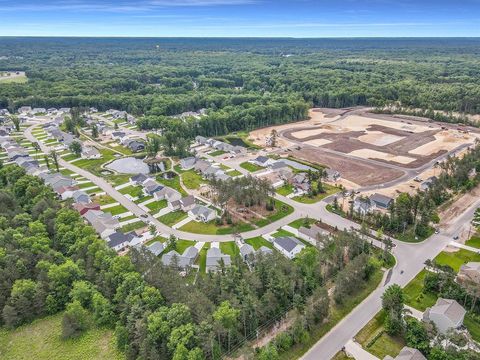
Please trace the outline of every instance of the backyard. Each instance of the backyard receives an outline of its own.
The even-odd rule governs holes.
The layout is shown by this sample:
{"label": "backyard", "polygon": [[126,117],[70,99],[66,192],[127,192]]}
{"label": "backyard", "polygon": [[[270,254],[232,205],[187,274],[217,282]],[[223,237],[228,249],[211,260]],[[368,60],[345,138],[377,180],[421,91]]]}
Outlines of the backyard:
{"label": "backyard", "polygon": [[240,168],[241,167],[250,172],[255,172],[264,169],[264,167],[259,166],[255,164],[251,163],[247,161],[240,164]]}

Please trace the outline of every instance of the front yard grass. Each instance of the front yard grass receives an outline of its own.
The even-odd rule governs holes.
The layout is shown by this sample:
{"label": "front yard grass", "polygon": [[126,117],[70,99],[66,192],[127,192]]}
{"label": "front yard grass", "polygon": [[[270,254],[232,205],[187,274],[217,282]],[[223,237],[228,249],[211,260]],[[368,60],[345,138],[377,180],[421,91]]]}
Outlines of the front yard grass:
{"label": "front yard grass", "polygon": [[183,254],[186,249],[191,246],[193,246],[197,243],[194,241],[179,239],[177,239],[175,245],[175,249],[169,244],[166,248],[163,253],[164,254],[168,253],[168,252],[173,250],[177,251],[180,255]]}
{"label": "front yard grass", "polygon": [[434,260],[437,264],[442,265],[447,265],[451,267],[455,272],[459,272],[460,266],[469,262],[480,262],[480,255],[464,249],[459,250],[454,252],[446,252],[444,251],[439,254]]}
{"label": "front yard grass", "polygon": [[84,169],[94,174],[94,175],[102,177],[102,171],[104,171],[101,166],[106,163],[114,159],[115,159],[114,152],[110,150],[106,149],[98,149],[102,156],[100,159],[82,159],[77,161],[72,164],[76,166]]}
{"label": "front yard grass", "polygon": [[466,245],[473,247],[478,248],[480,249],[480,234],[476,234],[467,241],[466,240]]}
{"label": "front yard grass", "polygon": [[240,164],[240,168],[241,167],[250,172],[255,172],[264,169],[264,167],[259,166],[255,164],[251,163],[247,161]]}
{"label": "front yard grass", "polygon": [[273,249],[274,248],[272,244],[264,238],[260,236],[256,237],[248,239],[245,240],[246,243],[251,245],[255,250],[258,250],[260,247],[265,246],[271,249]]}
{"label": "front yard grass", "polygon": [[187,216],[186,212],[180,211],[175,211],[168,213],[158,218],[159,221],[166,225],[171,226],[186,218]]}
{"label": "front yard grass", "polygon": [[126,195],[127,194],[133,197],[143,197],[144,195],[142,187],[134,185],[129,185],[131,186],[128,186],[119,190],[118,191],[122,194]]}
{"label": "front yard grass", "polygon": [[235,256],[239,255],[239,249],[234,241],[229,241],[231,242],[220,242],[220,249],[222,253],[226,254],[231,256],[232,259],[232,261]]}
{"label": "front yard grass", "polygon": [[222,150],[218,150],[214,151],[208,154],[213,157],[218,156],[225,154],[226,154],[226,152]]}
{"label": "front yard grass", "polygon": [[95,197],[94,196],[93,201],[94,203],[98,203],[100,205],[104,205],[111,204],[117,201],[110,196],[108,195],[99,195]]}
{"label": "front yard grass", "polygon": [[206,273],[206,257],[208,249],[210,249],[210,243],[205,243],[202,249],[200,250],[199,255],[196,261],[196,264],[197,266],[198,264],[200,273]]}
{"label": "front yard grass", "polygon": [[294,191],[294,189],[292,185],[290,184],[286,184],[276,190],[277,193],[283,196],[286,196],[293,193]]}
{"label": "front yard grass", "polygon": [[124,213],[128,211],[123,205],[120,204],[103,210],[104,212],[108,212],[112,214],[112,215],[116,215]]}
{"label": "front yard grass", "polygon": [[154,214],[158,212],[162,209],[166,207],[167,207],[167,200],[162,200],[160,201],[155,201],[150,203],[146,205],[145,206],[149,209],[152,214]]}
{"label": "front yard grass", "polygon": [[128,224],[122,227],[120,230],[125,233],[145,227],[147,225],[141,220],[139,220],[139,221]]}
{"label": "front yard grass", "polygon": [[317,220],[310,218],[301,218],[294,221],[289,224],[288,225],[293,228],[298,229],[301,227],[306,226],[304,227],[309,227],[314,224]]}
{"label": "front yard grass", "polygon": [[360,345],[361,344],[364,349],[382,360],[387,355],[394,357],[398,355],[401,350],[405,345],[405,341],[400,337],[393,337],[387,334],[384,330],[385,312],[381,311],[375,315],[375,317],[354,337]]}

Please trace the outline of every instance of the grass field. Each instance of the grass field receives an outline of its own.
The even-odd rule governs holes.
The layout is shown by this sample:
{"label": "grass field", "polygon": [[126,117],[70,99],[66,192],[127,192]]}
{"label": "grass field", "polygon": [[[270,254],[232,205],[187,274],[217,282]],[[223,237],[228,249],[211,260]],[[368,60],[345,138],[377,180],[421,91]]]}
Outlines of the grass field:
{"label": "grass field", "polygon": [[120,229],[123,232],[128,232],[139,229],[146,226],[146,225],[143,221],[139,220],[139,221],[132,223],[128,224],[124,226]]}
{"label": "grass field", "polygon": [[114,159],[115,157],[113,151],[105,149],[98,149],[102,156],[100,159],[82,159],[77,161],[72,164],[76,166],[84,169],[92,173],[97,176],[102,176],[103,169],[100,167],[104,164]]}
{"label": "grass field", "polygon": [[24,75],[22,76],[13,77],[9,78],[5,77],[0,77],[0,83],[3,84],[22,84],[28,82],[28,78]]}
{"label": "grass field", "polygon": [[286,196],[293,193],[294,191],[294,189],[292,185],[291,184],[287,184],[281,187],[276,190],[277,193],[283,196]]}
{"label": "grass field", "polygon": [[199,255],[196,261],[196,265],[199,265],[199,269],[200,273],[205,273],[206,271],[206,257],[208,249],[210,249],[210,243],[205,243],[202,249],[200,250]]}
{"label": "grass field", "polygon": [[157,213],[157,212],[166,207],[167,207],[167,202],[166,200],[162,200],[160,201],[155,201],[145,205],[150,211],[153,214]]}
{"label": "grass field", "polygon": [[267,225],[293,213],[294,210],[293,207],[280,201],[280,200],[275,199],[275,211],[266,218],[267,219],[262,219],[254,223],[259,227],[262,227]]}
{"label": "grass field", "polygon": [[[299,196],[293,197],[293,200],[303,203],[310,204],[315,203],[323,199],[328,196],[332,195],[339,191],[339,189],[333,186],[327,184],[323,184],[323,185],[325,192],[323,193],[318,193],[316,196],[310,197],[306,195]],[[313,184],[314,187],[317,184]]]}
{"label": "grass field", "polygon": [[428,272],[428,271],[424,269],[411,281],[407,285],[404,289],[405,300],[405,304],[415,308],[419,310],[424,311],[428,307],[430,307],[435,304],[437,297],[435,294],[423,292],[424,279]]}
{"label": "grass field", "polygon": [[183,183],[187,189],[198,189],[202,183],[208,183],[208,181],[204,180],[201,175],[196,172],[193,170],[188,170],[181,173]]}
{"label": "grass field", "polygon": [[56,315],[37,320],[30,324],[21,327],[12,331],[0,330],[0,359],[6,359],[65,360],[100,360],[107,359],[111,360],[122,359],[126,359],[124,355],[117,351],[113,334],[114,333],[110,330],[93,327],[77,339],[67,340],[61,340],[61,328],[62,314]]}
{"label": "grass field", "polygon": [[220,250],[225,254],[230,255],[232,259],[239,254],[239,249],[233,240],[229,242],[221,242],[220,245]]}
{"label": "grass field", "polygon": [[385,320],[385,313],[381,311],[354,337],[360,345],[361,344],[364,349],[382,360],[387,354],[393,357],[397,356],[405,344],[404,340],[400,337],[393,337],[385,333],[383,325]]}
{"label": "grass field", "polygon": [[216,225],[215,221],[211,221],[207,223],[200,222],[194,221],[190,221],[190,222],[182,226],[180,230],[193,233],[202,234],[218,235],[225,234],[230,234],[236,231],[241,232],[249,231],[255,228],[249,224],[245,223],[236,223],[236,227],[232,226],[220,226]]}
{"label": "grass field", "polygon": [[470,238],[470,240],[466,241],[466,245],[477,248],[480,248],[480,234],[476,234],[476,235]]}
{"label": "grass field", "polygon": [[221,150],[216,150],[218,151],[214,151],[210,153],[209,154],[209,155],[215,157],[215,156],[219,156],[225,154],[226,154],[226,152]]}
{"label": "grass field", "polygon": [[129,182],[132,175],[128,174],[117,174],[113,175],[104,176],[108,181],[110,183],[114,186],[118,186]]}
{"label": "grass field", "polygon": [[139,197],[139,198],[144,196],[143,190],[141,186],[131,185],[129,186],[128,186],[119,190],[120,193],[125,195],[127,194],[133,197]]}
{"label": "grass field", "polygon": [[168,213],[158,218],[159,221],[166,225],[171,226],[186,218],[187,214],[182,211],[174,211],[169,213]]}
{"label": "grass field", "polygon": [[240,164],[240,168],[241,167],[250,172],[255,172],[263,169],[265,168],[251,163],[249,162],[244,162]]}
{"label": "grass field", "polygon": [[112,215],[116,215],[124,213],[128,211],[124,206],[119,204],[119,205],[114,206],[103,210],[106,212],[110,212]]}
{"label": "grass field", "polygon": [[301,218],[294,221],[289,224],[288,225],[293,228],[298,229],[303,226],[305,226],[309,227],[316,222],[316,220],[311,218]]}
{"label": "grass field", "polygon": [[[195,241],[186,240],[178,239],[176,242],[176,249],[175,249],[179,254],[183,254],[183,253],[188,247],[193,246],[195,245]],[[167,246],[163,253],[165,254],[166,253],[174,249],[169,245],[170,246]]]}
{"label": "grass field", "polygon": [[108,195],[98,195],[100,196],[96,196],[93,200],[93,202],[97,203],[100,205],[104,205],[111,204],[115,202],[116,202],[113,198]]}
{"label": "grass field", "polygon": [[179,176],[175,176],[174,178],[170,179],[164,179],[162,175],[161,177],[160,175],[156,177],[156,180],[160,183],[169,187],[176,190],[182,194],[182,196],[186,196],[188,195],[181,185]]}
{"label": "grass field", "polygon": [[480,254],[476,254],[465,249],[461,249],[455,252],[442,252],[434,259],[437,264],[442,265],[447,265],[451,267],[457,273],[462,265],[469,262],[480,262]]}

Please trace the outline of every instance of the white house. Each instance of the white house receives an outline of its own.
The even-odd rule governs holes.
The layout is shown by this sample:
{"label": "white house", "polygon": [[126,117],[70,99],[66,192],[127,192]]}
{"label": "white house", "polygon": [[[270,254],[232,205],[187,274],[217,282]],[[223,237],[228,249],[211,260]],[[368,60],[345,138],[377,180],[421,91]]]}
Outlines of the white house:
{"label": "white house", "polygon": [[97,159],[101,158],[101,155],[99,151],[94,147],[90,147],[84,146],[81,153],[81,157],[84,159]]}
{"label": "white house", "polygon": [[205,206],[201,205],[197,205],[191,209],[188,213],[188,216],[192,218],[193,220],[197,221],[206,222],[204,223],[214,220],[216,217],[216,211]]}
{"label": "white house", "polygon": [[273,244],[275,248],[279,251],[285,256],[290,259],[292,259],[305,248],[305,245],[297,239],[289,236],[290,237],[279,237],[273,239]]}

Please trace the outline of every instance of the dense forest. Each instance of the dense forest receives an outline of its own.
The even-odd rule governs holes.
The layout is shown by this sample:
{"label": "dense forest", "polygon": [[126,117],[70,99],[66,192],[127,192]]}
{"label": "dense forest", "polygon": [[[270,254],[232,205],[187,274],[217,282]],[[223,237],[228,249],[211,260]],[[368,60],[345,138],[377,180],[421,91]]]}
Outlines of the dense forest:
{"label": "dense forest", "polygon": [[323,240],[324,252],[311,247],[302,252],[295,261],[290,261],[278,253],[256,257],[250,269],[239,257],[233,259],[232,266],[216,273],[199,276],[194,285],[188,277],[182,277],[174,267],[165,267],[159,259],[146,250],[132,250],[129,256],[119,256],[98,237],[90,226],[85,225],[80,215],[66,204],[60,204],[51,189],[38,178],[26,175],[23,169],[14,164],[0,168],[0,198],[3,205],[0,212],[0,325],[13,328],[46,315],[64,312],[62,325],[64,338],[76,337],[88,328],[90,323],[115,329],[118,348],[125,352],[127,359],[172,359],[180,360],[217,359],[254,337],[258,328],[270,325],[288,311],[296,311],[296,320],[287,334],[290,346],[303,341],[312,327],[317,326],[329,316],[330,300],[325,286],[332,281],[336,283],[332,301],[340,303],[363,288],[384,261],[391,261],[385,254],[374,252],[369,243],[354,233],[344,232]]}
{"label": "dense forest", "polygon": [[[184,134],[217,135],[306,118],[309,106],[344,107],[359,105],[383,106],[392,102],[408,107],[480,114],[480,41],[476,39],[357,39],[161,39],[98,39],[0,38],[0,70],[25,70],[30,81],[25,84],[0,84],[0,108],[7,107],[12,110],[22,105],[53,107],[93,106],[102,111],[111,108],[127,111],[135,115],[146,115],[139,124],[143,129],[154,128],[180,129]],[[183,121],[169,117],[188,111],[196,111],[206,108],[208,113],[200,119],[190,118]]]}

